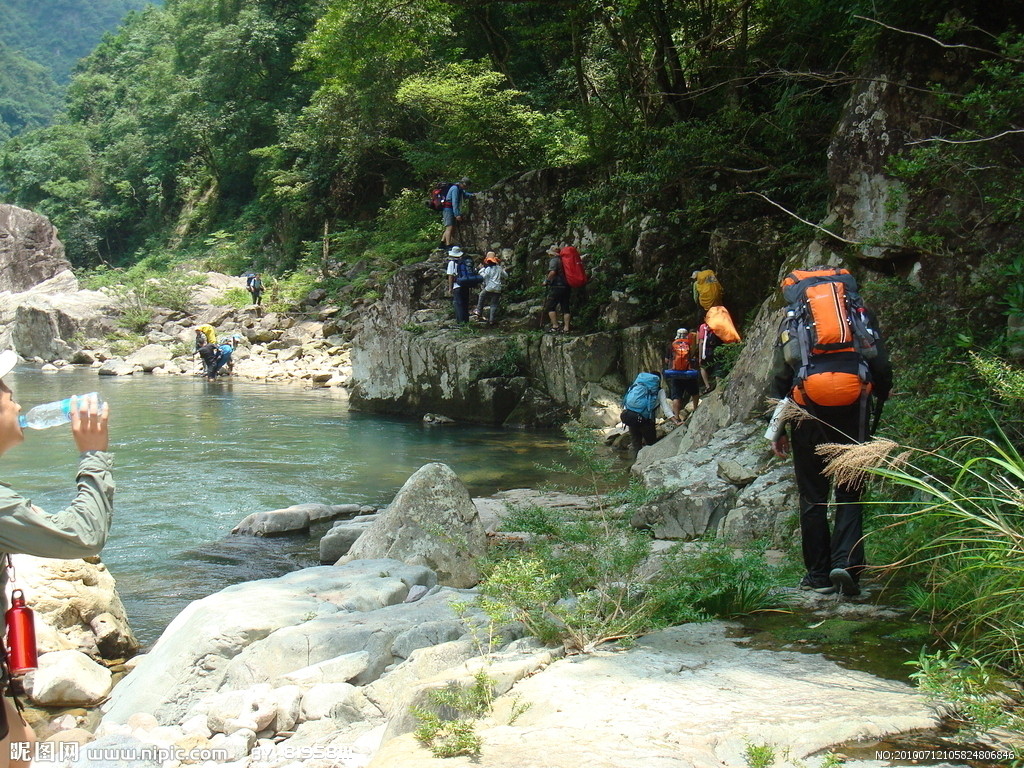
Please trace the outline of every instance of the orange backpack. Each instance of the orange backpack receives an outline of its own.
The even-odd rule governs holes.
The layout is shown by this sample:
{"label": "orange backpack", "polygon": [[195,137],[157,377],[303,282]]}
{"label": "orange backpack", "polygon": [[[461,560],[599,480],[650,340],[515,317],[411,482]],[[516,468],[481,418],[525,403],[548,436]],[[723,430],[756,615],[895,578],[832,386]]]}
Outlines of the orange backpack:
{"label": "orange backpack", "polygon": [[870,374],[867,361],[877,355],[877,332],[869,326],[867,312],[857,290],[856,280],[846,269],[818,267],[807,270],[796,270],[785,277],[780,285],[783,295],[788,303],[779,338],[785,360],[795,372],[791,398],[800,405],[847,406],[867,397],[871,390]]}
{"label": "orange backpack", "polygon": [[675,339],[671,344],[673,352],[673,358],[672,369],[678,371],[687,371],[696,368],[692,355],[695,345],[692,333],[688,333],[685,337]]}
{"label": "orange backpack", "polygon": [[726,307],[720,305],[714,306],[707,310],[705,317],[705,322],[719,339],[724,343],[733,343],[740,342],[742,339],[733,322],[731,316]]}

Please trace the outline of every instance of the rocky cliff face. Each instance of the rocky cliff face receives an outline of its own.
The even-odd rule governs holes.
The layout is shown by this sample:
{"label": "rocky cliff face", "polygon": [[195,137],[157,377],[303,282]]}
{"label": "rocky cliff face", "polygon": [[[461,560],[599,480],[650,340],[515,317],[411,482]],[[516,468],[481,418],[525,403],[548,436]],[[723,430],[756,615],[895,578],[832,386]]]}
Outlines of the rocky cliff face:
{"label": "rocky cliff face", "polygon": [[115,327],[109,315],[113,309],[111,299],[103,293],[81,290],[64,255],[64,246],[57,237],[56,230],[45,216],[10,205],[0,205],[0,348],[14,348],[23,358],[49,360],[71,357],[75,349],[74,337],[89,335],[100,336]]}
{"label": "rocky cliff face", "polygon": [[383,300],[369,308],[353,340],[351,403],[361,409],[419,416],[431,411],[462,421],[495,424],[536,426],[555,424],[578,412],[590,397],[592,385],[621,394],[637,371],[658,366],[658,350],[648,327],[632,327],[614,332],[565,337],[541,335],[535,332],[502,333],[467,331],[453,327],[450,309],[445,305],[443,260],[438,258],[402,269],[387,286]]}
{"label": "rocky cliff face", "polygon": [[0,291],[18,292],[27,290],[71,268],[65,256],[64,246],[57,237],[57,231],[45,216],[12,205],[0,204]]}

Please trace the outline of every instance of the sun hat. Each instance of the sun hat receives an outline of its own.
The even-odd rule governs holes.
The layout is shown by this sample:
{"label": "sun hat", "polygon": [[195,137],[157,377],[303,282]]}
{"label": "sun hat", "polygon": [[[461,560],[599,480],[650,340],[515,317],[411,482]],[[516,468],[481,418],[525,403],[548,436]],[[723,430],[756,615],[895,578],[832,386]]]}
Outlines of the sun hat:
{"label": "sun hat", "polygon": [[560,247],[557,245],[552,245],[547,249],[547,254],[552,256],[556,256],[560,255]]}
{"label": "sun hat", "polygon": [[688,329],[684,327],[676,329],[676,338],[680,338],[688,334]]}
{"label": "sun hat", "polygon": [[457,246],[453,246],[448,253],[449,257],[458,258],[462,256],[463,254],[461,247]]}
{"label": "sun hat", "polygon": [[14,351],[9,349],[0,352],[0,379],[1,379],[13,370],[14,367],[18,364],[19,360],[18,354]]}

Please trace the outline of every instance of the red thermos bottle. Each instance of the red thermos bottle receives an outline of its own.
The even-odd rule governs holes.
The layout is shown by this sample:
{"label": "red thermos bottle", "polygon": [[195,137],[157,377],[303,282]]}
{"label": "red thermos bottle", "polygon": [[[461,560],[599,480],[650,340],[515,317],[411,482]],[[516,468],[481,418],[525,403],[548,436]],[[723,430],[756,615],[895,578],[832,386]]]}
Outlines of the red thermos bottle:
{"label": "red thermos bottle", "polygon": [[12,592],[11,598],[12,604],[5,614],[7,633],[7,653],[10,672],[16,675],[37,669],[37,650],[33,616],[32,610],[26,605],[23,592],[17,589]]}

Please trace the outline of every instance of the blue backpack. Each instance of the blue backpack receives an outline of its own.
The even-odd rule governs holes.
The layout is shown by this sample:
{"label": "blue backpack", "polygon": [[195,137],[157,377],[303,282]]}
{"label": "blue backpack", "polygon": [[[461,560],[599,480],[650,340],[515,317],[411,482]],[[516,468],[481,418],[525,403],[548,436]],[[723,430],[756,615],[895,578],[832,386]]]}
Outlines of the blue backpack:
{"label": "blue backpack", "polygon": [[626,409],[634,412],[648,419],[653,419],[659,402],[660,380],[656,374],[641,372],[636,378],[623,399],[623,405]]}
{"label": "blue backpack", "polygon": [[456,268],[456,280],[460,286],[469,287],[480,285],[484,280],[483,276],[475,272],[472,258],[468,256],[464,256],[457,261]]}

